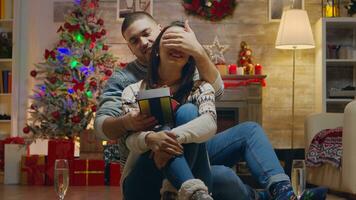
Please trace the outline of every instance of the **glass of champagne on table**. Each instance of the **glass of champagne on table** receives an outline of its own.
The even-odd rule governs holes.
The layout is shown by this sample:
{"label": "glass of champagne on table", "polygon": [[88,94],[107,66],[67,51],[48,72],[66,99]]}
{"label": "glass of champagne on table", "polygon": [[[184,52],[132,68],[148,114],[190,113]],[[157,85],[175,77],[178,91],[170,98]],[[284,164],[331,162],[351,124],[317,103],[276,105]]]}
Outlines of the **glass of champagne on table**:
{"label": "glass of champagne on table", "polygon": [[292,167],[292,178],[291,176],[292,182],[292,186],[294,191],[298,198],[299,199],[300,199],[305,189],[306,185],[306,181],[305,166],[305,161],[303,160],[293,160]]}
{"label": "glass of champagne on table", "polygon": [[55,162],[54,181],[55,190],[60,200],[63,200],[68,188],[69,184],[69,170],[68,161],[64,159],[57,159]]}

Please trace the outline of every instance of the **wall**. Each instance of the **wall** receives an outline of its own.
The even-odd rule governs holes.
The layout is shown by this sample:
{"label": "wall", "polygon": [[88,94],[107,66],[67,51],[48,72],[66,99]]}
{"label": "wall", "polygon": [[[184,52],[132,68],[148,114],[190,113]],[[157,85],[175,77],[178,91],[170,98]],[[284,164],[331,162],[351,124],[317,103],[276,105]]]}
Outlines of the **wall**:
{"label": "wall", "polygon": [[[263,96],[263,126],[275,147],[281,148],[290,147],[291,123],[292,69],[292,51],[275,49],[274,45],[279,23],[273,22],[268,22],[268,0],[240,0],[238,5],[234,12],[233,16],[220,22],[211,22],[186,14],[179,0],[154,0],[153,15],[164,26],[174,20],[189,19],[191,26],[202,44],[211,44],[217,35],[221,44],[230,44],[230,49],[226,52],[225,57],[228,63],[235,63],[241,41],[246,41],[252,49],[255,63],[261,63],[264,67],[264,72],[267,76],[267,85],[264,89]],[[60,24],[53,23],[53,2],[58,0],[31,0],[31,4],[24,0],[28,10],[22,18],[27,31],[21,42],[26,44],[21,57],[26,60],[21,68],[25,74],[22,81],[30,86],[32,82],[27,74],[33,68],[32,64],[41,60],[45,48],[50,48],[57,39],[56,31]],[[303,136],[304,132],[303,124],[304,117],[314,111],[314,50],[301,50],[296,53],[296,87],[295,110],[296,114],[295,141],[294,146],[303,148],[304,142]],[[116,21],[116,2],[101,2],[102,18],[104,19],[112,52],[122,61],[129,61],[133,59],[120,33],[120,23]],[[305,0],[305,8],[308,12],[312,26],[321,16],[320,0]],[[24,87],[22,92],[26,92],[30,89]],[[26,100],[22,99],[22,105],[26,104]]]}

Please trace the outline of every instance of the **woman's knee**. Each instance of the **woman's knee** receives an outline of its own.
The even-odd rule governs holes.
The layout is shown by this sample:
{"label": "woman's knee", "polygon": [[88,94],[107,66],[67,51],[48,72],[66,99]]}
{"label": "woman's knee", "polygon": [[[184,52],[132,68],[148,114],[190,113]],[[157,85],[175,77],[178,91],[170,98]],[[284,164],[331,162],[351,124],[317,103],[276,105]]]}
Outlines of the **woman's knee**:
{"label": "woman's knee", "polygon": [[178,126],[186,123],[198,117],[198,110],[197,106],[191,103],[187,103],[179,107],[176,113],[176,125]]}

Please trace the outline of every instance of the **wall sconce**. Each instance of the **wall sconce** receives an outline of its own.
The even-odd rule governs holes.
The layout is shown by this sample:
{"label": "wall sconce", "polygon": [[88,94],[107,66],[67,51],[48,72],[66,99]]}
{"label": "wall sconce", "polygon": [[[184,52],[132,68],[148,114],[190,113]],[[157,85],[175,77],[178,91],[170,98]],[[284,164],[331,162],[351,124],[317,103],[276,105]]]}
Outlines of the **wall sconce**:
{"label": "wall sconce", "polygon": [[322,16],[325,17],[339,17],[340,15],[340,0],[322,0]]}

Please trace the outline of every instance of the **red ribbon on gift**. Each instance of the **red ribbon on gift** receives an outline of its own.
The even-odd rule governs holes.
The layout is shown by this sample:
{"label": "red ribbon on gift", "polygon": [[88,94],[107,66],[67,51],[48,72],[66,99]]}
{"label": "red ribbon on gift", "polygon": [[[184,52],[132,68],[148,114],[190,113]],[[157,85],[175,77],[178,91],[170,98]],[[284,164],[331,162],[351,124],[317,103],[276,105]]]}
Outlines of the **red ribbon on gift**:
{"label": "red ribbon on gift", "polygon": [[8,137],[10,138],[6,138],[3,142],[5,144],[25,144],[24,138],[20,137]]}
{"label": "red ribbon on gift", "polygon": [[27,172],[27,184],[32,185],[43,185],[44,183],[45,164],[40,164],[38,163],[39,157],[38,155],[31,155],[33,156],[26,157],[24,165],[26,166],[22,167],[22,171]]}

